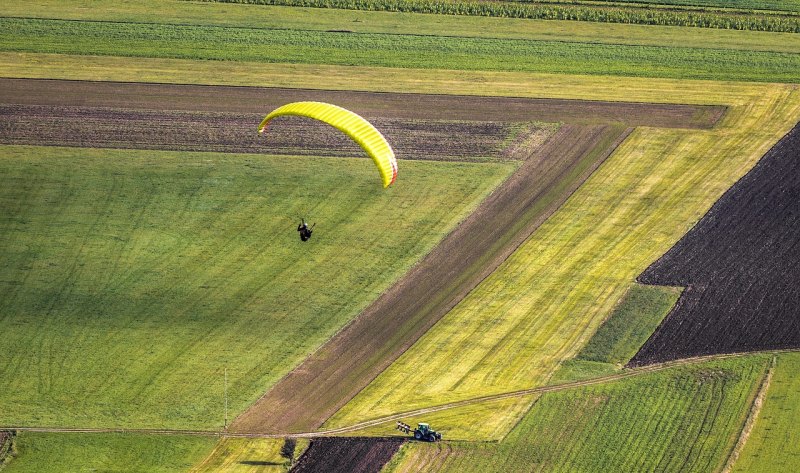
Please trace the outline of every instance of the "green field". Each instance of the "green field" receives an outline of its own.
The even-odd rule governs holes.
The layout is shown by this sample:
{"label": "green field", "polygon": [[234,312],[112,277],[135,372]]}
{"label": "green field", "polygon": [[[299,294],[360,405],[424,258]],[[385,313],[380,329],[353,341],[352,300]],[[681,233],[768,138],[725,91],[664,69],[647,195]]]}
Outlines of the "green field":
{"label": "green field", "polygon": [[576,357],[565,361],[553,375],[548,382],[555,384],[603,376],[616,372],[630,360],[654,331],[676,302],[681,292],[678,288],[643,286],[637,284],[631,287],[610,315]]}
{"label": "green field", "polygon": [[680,289],[659,287],[635,285],[628,291],[623,299],[593,337],[581,351],[575,359],[622,365],[627,363],[654,331],[674,305],[680,294]]}
{"label": "green field", "polygon": [[769,385],[764,403],[755,421],[754,427],[732,471],[744,473],[790,472],[800,470],[800,430],[797,425],[797,421],[800,417],[800,353],[778,355],[773,375]]}
{"label": "green field", "polygon": [[[731,107],[723,126],[709,132],[677,130],[637,129],[573,196],[491,275],[365,389],[329,420],[327,426],[336,427],[379,416],[491,394],[527,389],[546,384],[561,363],[574,357],[585,345],[630,286],[635,277],[679,239],[730,185],[800,118],[800,95],[793,88],[777,88],[741,107]],[[730,91],[724,84],[708,85],[704,91],[706,100],[718,100]],[[419,386],[413,399],[395,388],[411,378]],[[419,364],[431,346],[437,347],[437,358]],[[761,133],[772,133],[771,139]]]}
{"label": "green field", "polygon": [[430,14],[499,17],[554,20],[588,21],[614,23],[635,23],[649,25],[682,26],[744,30],[800,32],[800,19],[795,12],[777,12],[724,9],[712,9],[692,7],[664,7],[652,4],[633,5],[624,3],[610,4],[586,1],[562,1],[556,0],[551,2],[507,1],[482,2],[477,0],[215,0],[221,3],[241,3],[320,8],[333,8],[355,10],[412,12]]}
{"label": "green field", "polygon": [[18,455],[3,469],[3,473],[51,473],[55,471],[72,472],[82,472],[97,471],[121,473],[169,473],[189,470],[195,464],[201,461],[214,444],[215,439],[211,437],[185,436],[176,435],[158,436],[135,434],[96,433],[89,434],[77,433],[62,434],[22,432],[16,438]]}
{"label": "green field", "polygon": [[[513,164],[452,164],[403,161],[403,178],[384,192],[372,163],[363,159],[294,158],[245,155],[2,146],[0,150],[0,252],[1,256],[0,351],[5,357],[0,369],[0,425],[165,427],[218,429],[223,424],[223,374],[227,367],[230,414],[236,415],[351,318],[403,273],[515,168]],[[303,246],[294,231],[299,214],[318,222],[314,240]]]}
{"label": "green field", "polygon": [[651,6],[683,6],[708,7],[722,9],[734,8],[739,9],[800,12],[800,4],[795,0],[592,0],[597,2],[620,3],[637,4]]}
{"label": "green field", "polygon": [[436,37],[408,35],[241,28],[217,26],[0,18],[0,50],[22,52],[255,62],[408,67],[439,69],[517,71],[701,79],[800,82],[800,54],[742,50],[619,45],[509,39]]}
{"label": "green field", "polygon": [[796,53],[800,48],[800,35],[788,33],[775,33],[682,27],[669,27],[552,20],[533,20],[487,17],[462,17],[394,12],[378,12],[331,9],[309,9],[274,6],[239,5],[235,4],[193,3],[177,0],[162,0],[156,5],[146,0],[130,0],[123,3],[101,2],[102,8],[97,8],[98,0],[41,0],[34,3],[10,3],[0,6],[0,16],[6,17],[106,21],[122,23],[151,23],[261,28],[272,29],[324,31],[331,30],[346,30],[358,33],[378,33],[408,35],[447,36],[597,43],[604,44],[660,46],[674,44],[690,48],[711,48]]}
{"label": "green field", "polygon": [[543,394],[524,418],[503,441],[496,443],[454,442],[443,446],[420,443],[407,444],[386,470],[392,472],[411,472],[424,463],[430,471],[461,472],[510,471],[576,472],[621,471],[688,471],[698,472],[719,471],[737,439],[760,382],[767,368],[769,357],[756,355],[675,368],[608,383]]}

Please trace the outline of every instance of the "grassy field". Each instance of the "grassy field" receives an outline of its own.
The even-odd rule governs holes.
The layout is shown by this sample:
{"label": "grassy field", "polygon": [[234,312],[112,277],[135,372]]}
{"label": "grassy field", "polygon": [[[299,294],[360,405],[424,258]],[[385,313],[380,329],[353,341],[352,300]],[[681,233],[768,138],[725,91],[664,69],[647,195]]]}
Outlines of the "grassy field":
{"label": "grassy field", "polygon": [[0,18],[0,50],[39,53],[193,59],[229,61],[406,67],[466,70],[494,70],[657,77],[734,80],[800,82],[800,54],[754,51],[580,43],[480,38],[461,38],[363,33],[353,33],[204,26]]}
{"label": "grassy field", "polygon": [[[223,424],[223,373],[227,367],[231,419],[371,301],[467,214],[494,187],[514,169],[514,164],[450,164],[403,161],[398,183],[385,192],[369,160],[6,146],[0,148],[0,252],[1,256],[0,351],[5,356],[0,371],[0,425],[121,426],[216,429]],[[318,222],[314,240],[302,246],[295,231],[299,214]],[[380,229],[365,235],[364,228]]]}
{"label": "grassy field", "polygon": [[48,473],[56,471],[71,472],[99,471],[121,473],[161,472],[166,473],[186,471],[202,459],[213,446],[215,441],[214,437],[180,436],[158,436],[135,434],[111,434],[107,433],[87,434],[71,433],[67,434],[22,432],[16,438],[18,455],[4,468],[3,473]]}
{"label": "grassy field", "polygon": [[676,288],[655,287],[635,285],[630,288],[623,299],[589,342],[578,355],[575,359],[623,365],[635,354],[660,323],[678,299],[681,291]]}
{"label": "grassy field", "polygon": [[[220,440],[211,452],[206,458],[191,469],[191,473],[283,473],[289,470],[290,464],[288,459],[281,454],[285,439],[261,439],[225,438]],[[297,439],[294,454],[295,461],[309,445],[309,439]]]}
{"label": "grassy field", "polygon": [[503,441],[496,443],[456,443],[435,445],[418,443],[407,444],[385,471],[410,472],[425,463],[431,471],[477,472],[499,471],[595,472],[600,471],[719,471],[738,437],[750,406],[768,365],[768,357],[756,355],[675,368],[609,383],[543,394],[530,411]]}
{"label": "grassy field", "polygon": [[[747,106],[732,106],[721,128],[710,132],[638,129],[543,226],[538,229],[510,258],[378,378],[332,418],[327,425],[332,427],[351,424],[368,418],[490,394],[524,389],[545,384],[562,361],[573,358],[591,337],[641,271],[677,241],[733,182],[755,163],[800,117],[800,93],[792,87],[775,87],[770,92],[751,97]],[[733,92],[723,85],[707,85],[704,99],[725,102],[724,95]],[[396,386],[409,383],[419,386],[413,399],[403,394]],[[426,356],[431,347],[438,347],[435,359]],[[423,358],[428,360],[423,366],[417,361]]]}
{"label": "grassy field", "polygon": [[797,426],[797,420],[800,416],[800,353],[778,355],[773,376],[768,389],[765,401],[746,444],[732,470],[736,472],[787,472],[800,470],[800,430]]}
{"label": "grassy field", "polygon": [[498,17],[556,20],[590,21],[612,23],[635,23],[649,25],[682,26],[744,30],[800,32],[800,18],[793,12],[779,12],[726,9],[712,9],[674,6],[666,8],[651,4],[632,5],[621,3],[612,5],[595,2],[575,1],[534,2],[522,1],[506,1],[484,2],[473,0],[372,0],[365,1],[349,0],[215,0],[221,3],[247,3],[265,5],[280,5],[300,7],[329,8],[356,10],[413,12],[431,14]]}
{"label": "grassy field", "polygon": [[154,4],[146,0],[133,0],[111,3],[101,0],[41,0],[34,3],[8,2],[0,6],[0,16],[6,17],[104,21],[124,23],[152,23],[241,27],[312,31],[345,30],[361,33],[381,33],[406,35],[451,36],[609,44],[656,46],[679,44],[683,47],[704,49],[709,48],[796,53],[800,48],[800,35],[789,33],[775,33],[680,27],[667,27],[570,21],[436,15],[395,12],[378,12],[331,9],[309,9],[288,7],[186,2],[178,0],[164,0]]}
{"label": "grassy field", "polygon": [[679,288],[644,286],[636,284],[631,287],[610,315],[576,357],[564,362],[548,381],[552,384],[556,384],[607,375],[617,371],[632,358],[675,304],[681,292]]}

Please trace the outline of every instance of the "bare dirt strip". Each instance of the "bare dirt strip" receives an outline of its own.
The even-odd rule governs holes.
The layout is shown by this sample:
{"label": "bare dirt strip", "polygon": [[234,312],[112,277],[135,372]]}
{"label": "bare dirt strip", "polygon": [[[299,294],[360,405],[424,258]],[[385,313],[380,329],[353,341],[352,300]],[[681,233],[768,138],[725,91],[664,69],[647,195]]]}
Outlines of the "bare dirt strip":
{"label": "bare dirt strip", "polygon": [[[321,122],[295,117],[280,117],[274,120],[267,135],[259,135],[255,128],[264,116],[255,113],[155,110],[104,107],[0,104],[0,143],[9,144],[167,150],[352,157],[365,157],[363,150],[343,133]],[[540,125],[469,121],[415,120],[400,118],[367,117],[387,138],[398,156],[408,159],[466,161],[489,157],[504,159],[525,159],[512,152],[517,149],[513,144],[541,144],[555,128]]]}
{"label": "bare dirt strip", "polygon": [[0,79],[0,104],[125,108],[152,110],[224,112],[265,114],[283,104],[295,101],[322,101],[334,103],[367,117],[445,120],[461,120],[515,122],[534,120],[545,122],[565,122],[575,124],[607,124],[616,123],[634,127],[639,126],[704,129],[712,128],[726,111],[725,106],[711,106],[521,98],[468,96],[272,88],[77,81],[37,79]]}
{"label": "bare dirt strip", "polygon": [[51,107],[76,107],[219,113],[264,113],[271,108],[293,100],[319,100],[337,103],[365,116],[391,119],[525,122],[532,121],[554,121],[567,122],[545,143],[534,151],[518,170],[419,264],[378,299],[369,308],[276,385],[232,424],[231,433],[307,432],[316,429],[398,357],[495,268],[578,188],[635,126],[711,128],[724,113],[724,107],[719,107],[460,96],[446,96],[234,87],[218,87],[39,80],[0,80],[0,104]]}
{"label": "bare dirt strip", "polygon": [[687,287],[673,309],[629,364],[640,365],[687,357],[722,353],[797,348],[800,344],[800,123],[759,160],[757,165],[724,194],[701,220],[670,250],[641,274],[638,281],[646,284]]}
{"label": "bare dirt strip", "polygon": [[396,438],[368,438],[348,437],[341,438],[332,437],[313,439],[309,447],[299,459],[297,463],[290,471],[294,473],[314,473],[319,472],[342,473],[378,473],[403,444],[404,440]]}
{"label": "bare dirt strip", "polygon": [[550,215],[573,193],[627,135],[630,129],[617,125],[597,126],[564,125],[545,145],[528,160],[472,214],[404,277],[382,295],[357,318],[277,384],[231,425],[231,432],[299,432],[317,428],[395,360],[496,268]]}

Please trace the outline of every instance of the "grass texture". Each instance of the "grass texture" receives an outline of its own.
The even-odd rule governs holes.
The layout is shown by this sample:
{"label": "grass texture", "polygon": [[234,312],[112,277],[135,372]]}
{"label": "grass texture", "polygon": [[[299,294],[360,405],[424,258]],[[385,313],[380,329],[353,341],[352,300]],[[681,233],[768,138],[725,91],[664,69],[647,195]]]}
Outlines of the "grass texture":
{"label": "grass texture", "polygon": [[[546,384],[559,365],[577,354],[605,320],[636,277],[648,265],[675,243],[706,211],[720,195],[742,175],[800,118],[800,93],[794,88],[751,89],[744,105],[734,104],[739,100],[729,88],[710,84],[693,99],[732,103],[724,122],[716,130],[705,132],[677,130],[640,129],[634,132],[573,196],[502,265],[380,376],[327,422],[329,427],[347,425],[369,418],[491,394],[530,388]],[[395,387],[409,383],[418,387],[411,398]],[[428,357],[432,346],[436,348],[436,357]],[[634,100],[637,94],[629,90],[629,98]]]}
{"label": "grass texture", "polygon": [[211,437],[185,436],[158,436],[137,434],[95,433],[70,433],[66,434],[48,433],[33,433],[23,432],[16,437],[17,455],[2,472],[7,473],[28,473],[79,472],[98,471],[120,473],[163,473],[186,472],[196,463],[213,447],[215,439]]}
{"label": "grass texture", "polygon": [[[515,165],[402,162],[398,183],[385,191],[370,160],[271,156],[5,146],[0,147],[0,278],[0,350],[4,360],[0,367],[0,425],[118,427],[220,428],[224,419],[224,372],[227,368],[230,419],[249,405],[271,385],[354,316],[425,253],[513,169]],[[299,214],[317,223],[314,239],[303,245],[295,232]]]}
{"label": "grass texture", "polygon": [[[285,473],[291,466],[288,458],[281,455],[281,451],[286,439],[232,438],[224,438],[219,440],[217,444],[208,456],[201,462],[191,469],[191,473]],[[295,462],[309,445],[309,439],[297,439],[294,454]]]}
{"label": "grass texture", "polygon": [[653,471],[718,471],[723,465],[738,436],[768,363],[768,357],[752,356],[678,367],[608,383],[543,394],[530,411],[501,443],[408,444],[386,472],[412,472],[420,464],[426,464],[431,471],[457,472],[518,471],[540,472]]}
{"label": "grass texture", "polygon": [[654,331],[676,302],[680,294],[680,289],[661,287],[634,285],[585,347],[581,351],[575,359],[590,361],[609,363],[617,365],[624,365],[638,350]]}
{"label": "grass texture", "polygon": [[354,10],[395,11],[450,15],[483,16],[554,20],[568,20],[672,26],[682,26],[746,30],[800,32],[800,18],[790,12],[761,12],[726,10],[709,11],[705,9],[669,8],[659,8],[654,5],[628,5],[623,3],[611,5],[593,2],[559,2],[502,1],[486,2],[463,0],[215,0],[224,3],[238,3],[320,8],[334,8]]}
{"label": "grass texture", "polygon": [[763,406],[756,420],[752,431],[741,453],[731,471],[759,473],[764,472],[787,472],[800,470],[800,430],[797,425],[797,420],[800,416],[800,353],[778,354],[774,373],[769,386]]}
{"label": "grass texture", "polygon": [[237,28],[219,26],[0,18],[0,50],[21,52],[255,62],[408,67],[436,69],[539,72],[699,79],[800,82],[800,54],[722,49],[707,49],[665,46],[641,46],[513,39],[464,38],[385,34]]}
{"label": "grass texture", "polygon": [[5,17],[103,21],[122,23],[159,23],[163,24],[220,26],[313,31],[344,30],[360,33],[378,33],[408,35],[449,36],[610,44],[659,46],[678,44],[683,47],[783,52],[795,53],[800,49],[800,35],[789,33],[777,33],[680,27],[667,27],[570,21],[436,15],[395,12],[379,12],[332,9],[310,9],[276,6],[262,6],[161,0],[156,4],[146,0],[129,0],[125,2],[110,2],[106,0],[40,0],[35,3],[9,2],[0,6],[0,16]]}

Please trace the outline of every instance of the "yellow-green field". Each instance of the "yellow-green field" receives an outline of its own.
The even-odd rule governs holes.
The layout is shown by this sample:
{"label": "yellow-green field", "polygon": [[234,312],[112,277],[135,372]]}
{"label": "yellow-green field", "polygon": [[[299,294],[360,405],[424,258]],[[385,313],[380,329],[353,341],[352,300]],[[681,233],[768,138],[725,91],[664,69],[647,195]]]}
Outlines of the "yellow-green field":
{"label": "yellow-green field", "polygon": [[[732,105],[723,122],[716,130],[699,132],[639,128],[546,223],[495,272],[390,367],[328,422],[329,427],[339,427],[368,418],[490,394],[525,389],[545,384],[562,362],[575,356],[633,282],[635,277],[682,236],[730,185],[743,175],[800,117],[800,92],[793,86],[753,86],[734,95],[727,84],[706,83],[703,92],[683,99]],[[395,387],[407,383],[416,386],[413,398]],[[661,90],[662,98],[680,94],[680,90]],[[628,90],[631,100],[644,99],[646,95]],[[437,357],[423,356],[435,348]],[[597,93],[585,98],[601,98]]]}
{"label": "yellow-green field", "polygon": [[[206,459],[191,469],[191,473],[284,473],[290,468],[291,464],[288,458],[281,455],[281,451],[285,443],[285,439],[270,439],[222,438],[217,444]],[[292,459],[296,460],[308,446],[309,441],[305,439],[298,439],[296,445]]]}

